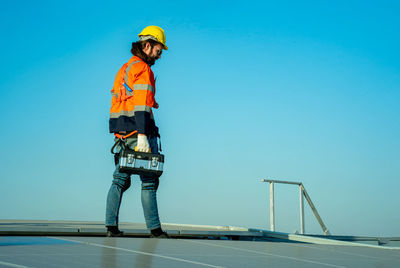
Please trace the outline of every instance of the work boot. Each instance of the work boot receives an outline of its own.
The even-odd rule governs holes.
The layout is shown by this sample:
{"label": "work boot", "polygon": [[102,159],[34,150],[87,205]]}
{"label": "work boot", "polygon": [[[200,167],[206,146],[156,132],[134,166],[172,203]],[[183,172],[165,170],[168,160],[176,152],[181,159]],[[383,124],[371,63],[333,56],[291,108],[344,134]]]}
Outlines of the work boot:
{"label": "work boot", "polygon": [[150,238],[159,238],[168,239],[171,237],[165,232],[163,232],[163,233],[157,236],[158,235],[154,235],[152,234],[151,233]]}
{"label": "work boot", "polygon": [[166,239],[170,238],[170,236],[160,228],[156,228],[156,229],[151,230],[151,233],[150,238],[162,238]]}
{"label": "work boot", "polygon": [[123,232],[119,230],[117,226],[107,226],[107,235],[105,236],[110,237],[119,237],[123,236]]}

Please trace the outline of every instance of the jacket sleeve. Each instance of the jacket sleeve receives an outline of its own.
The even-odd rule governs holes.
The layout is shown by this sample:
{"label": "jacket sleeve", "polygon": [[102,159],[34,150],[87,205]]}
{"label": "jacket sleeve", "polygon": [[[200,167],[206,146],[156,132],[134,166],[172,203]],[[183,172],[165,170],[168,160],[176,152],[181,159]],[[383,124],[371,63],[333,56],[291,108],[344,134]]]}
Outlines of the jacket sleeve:
{"label": "jacket sleeve", "polygon": [[150,129],[152,117],[152,107],[156,105],[154,96],[155,92],[154,86],[154,77],[153,73],[148,65],[143,63],[139,72],[138,72],[137,76],[133,85],[134,94],[134,115],[138,132],[138,133],[148,135],[150,134]]}

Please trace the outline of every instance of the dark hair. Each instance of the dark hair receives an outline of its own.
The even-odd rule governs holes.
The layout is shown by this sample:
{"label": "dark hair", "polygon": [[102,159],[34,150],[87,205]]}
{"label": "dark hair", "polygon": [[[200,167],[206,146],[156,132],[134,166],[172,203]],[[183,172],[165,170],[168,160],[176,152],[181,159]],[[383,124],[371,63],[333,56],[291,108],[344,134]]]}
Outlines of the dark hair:
{"label": "dark hair", "polygon": [[158,44],[159,44],[158,42],[151,39],[147,39],[149,40],[133,42],[132,44],[131,53],[135,56],[139,57],[140,58],[145,62],[151,65],[154,64],[154,60],[147,56],[143,51],[143,50],[148,42],[152,48],[153,47]]}

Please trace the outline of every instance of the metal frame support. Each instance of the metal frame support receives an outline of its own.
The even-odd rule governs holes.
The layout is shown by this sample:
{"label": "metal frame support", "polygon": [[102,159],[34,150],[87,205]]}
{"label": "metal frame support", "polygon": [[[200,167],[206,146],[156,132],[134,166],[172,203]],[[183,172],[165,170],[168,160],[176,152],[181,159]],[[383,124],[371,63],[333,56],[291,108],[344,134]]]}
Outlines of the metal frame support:
{"label": "metal frame support", "polygon": [[300,219],[300,233],[305,235],[305,227],[304,206],[304,197],[305,197],[321,227],[325,235],[330,235],[330,233],[323,222],[317,210],[312,202],[310,197],[305,189],[305,188],[301,182],[282,181],[278,180],[272,180],[262,179],[261,182],[270,182],[270,230],[275,232],[275,221],[274,198],[274,183],[291,184],[298,185],[299,187]]}
{"label": "metal frame support", "polygon": [[299,190],[300,198],[299,202],[300,206],[300,234],[305,234],[305,230],[304,213],[304,201],[303,190],[301,186],[299,186]]}
{"label": "metal frame support", "polygon": [[323,230],[325,235],[330,235],[330,233],[323,222],[322,219],[319,214],[317,210],[312,202],[310,197],[302,184],[301,183],[300,187],[302,190],[304,194],[304,196],[308,202],[312,210],[320,225]]}
{"label": "metal frame support", "polygon": [[270,229],[271,231],[275,231],[275,223],[274,212],[275,214],[274,207],[274,182],[270,182]]}

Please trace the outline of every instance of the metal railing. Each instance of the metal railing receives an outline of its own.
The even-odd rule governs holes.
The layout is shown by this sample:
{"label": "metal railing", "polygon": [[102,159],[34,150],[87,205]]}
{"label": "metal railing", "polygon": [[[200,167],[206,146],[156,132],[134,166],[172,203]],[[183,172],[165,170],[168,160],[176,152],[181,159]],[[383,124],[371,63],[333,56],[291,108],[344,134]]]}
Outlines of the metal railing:
{"label": "metal railing", "polygon": [[305,197],[312,210],[322,229],[325,235],[330,235],[330,233],[323,222],[314,205],[304,186],[301,182],[294,182],[288,181],[274,180],[262,179],[261,182],[270,182],[270,227],[271,231],[275,231],[275,226],[274,191],[274,183],[289,184],[299,185],[300,203],[300,234],[305,234],[305,229],[304,206],[304,197]]}

